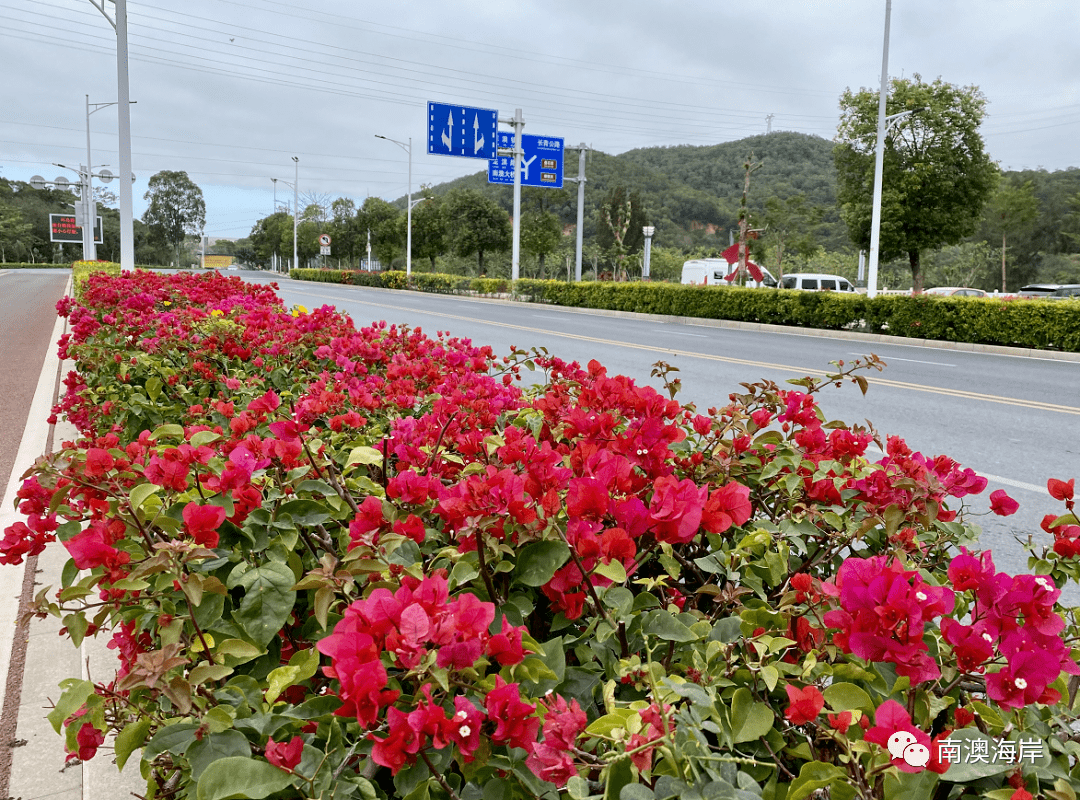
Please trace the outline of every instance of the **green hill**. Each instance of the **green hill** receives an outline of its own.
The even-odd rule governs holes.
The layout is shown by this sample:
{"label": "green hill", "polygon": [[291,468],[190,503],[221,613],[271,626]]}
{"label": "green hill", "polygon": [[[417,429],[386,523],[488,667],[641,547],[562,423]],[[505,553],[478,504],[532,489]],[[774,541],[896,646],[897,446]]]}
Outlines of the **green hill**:
{"label": "green hill", "polygon": [[[711,146],[675,146],[637,149],[615,156],[592,150],[587,157],[584,234],[588,240],[595,234],[597,206],[613,187],[622,185],[640,194],[650,222],[657,227],[656,244],[669,247],[728,246],[728,231],[737,227],[745,162],[752,152],[755,161],[763,161],[763,167],[754,173],[748,202],[752,212],[763,210],[766,199],[804,194],[809,202],[825,209],[818,241],[830,249],[846,246],[848,236],[836,212],[835,173],[830,140],[794,132],[779,132]],[[566,182],[562,190],[523,188],[522,197],[525,208],[542,202],[545,209],[555,212],[566,226],[576,222],[576,183]],[[436,196],[458,188],[479,189],[510,211],[512,205],[512,188],[488,184],[485,171],[432,187]],[[566,175],[576,176],[577,154],[567,152]]]}

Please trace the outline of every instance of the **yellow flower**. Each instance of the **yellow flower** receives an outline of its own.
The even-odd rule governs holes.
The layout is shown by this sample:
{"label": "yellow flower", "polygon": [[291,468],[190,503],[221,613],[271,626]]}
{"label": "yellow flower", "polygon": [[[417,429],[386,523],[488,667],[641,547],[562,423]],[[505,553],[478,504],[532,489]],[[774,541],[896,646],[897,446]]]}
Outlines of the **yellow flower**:
{"label": "yellow flower", "polygon": [[219,309],[216,309],[211,311],[211,316],[214,317],[219,317],[223,316],[223,311]]}

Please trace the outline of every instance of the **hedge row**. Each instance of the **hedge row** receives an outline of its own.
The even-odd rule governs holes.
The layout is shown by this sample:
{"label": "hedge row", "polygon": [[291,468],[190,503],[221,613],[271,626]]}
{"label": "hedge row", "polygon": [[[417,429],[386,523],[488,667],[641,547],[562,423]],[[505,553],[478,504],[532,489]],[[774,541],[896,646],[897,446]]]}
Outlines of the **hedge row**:
{"label": "hedge row", "polygon": [[1049,301],[1038,299],[1008,299],[883,295],[871,299],[862,295],[654,283],[569,282],[522,279],[512,285],[507,280],[415,272],[409,281],[401,271],[377,273],[333,270],[298,269],[291,273],[295,279],[444,293],[513,294],[516,298],[570,307],[589,308],[833,330],[847,329],[912,338],[1080,352],[1080,301]]}

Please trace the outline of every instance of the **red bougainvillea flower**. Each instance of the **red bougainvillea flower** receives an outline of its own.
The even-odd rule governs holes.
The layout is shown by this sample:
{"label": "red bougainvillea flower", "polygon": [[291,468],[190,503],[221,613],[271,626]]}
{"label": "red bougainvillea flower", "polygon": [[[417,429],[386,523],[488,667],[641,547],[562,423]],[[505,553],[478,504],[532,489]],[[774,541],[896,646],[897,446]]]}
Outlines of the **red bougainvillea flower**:
{"label": "red bougainvillea flower", "polygon": [[842,734],[846,734],[852,722],[853,716],[851,711],[844,711],[837,714],[829,713],[827,716],[830,727]]}
{"label": "red bougainvillea flower", "polygon": [[76,756],[81,761],[87,761],[93,758],[96,754],[98,749],[104,742],[104,733],[96,728],[92,723],[86,722],[80,728],[76,736],[77,750],[72,756]]}
{"label": "red bougainvillea flower", "polygon": [[887,750],[890,737],[896,732],[906,732],[912,735],[917,743],[927,748],[930,754],[930,761],[925,767],[909,765],[902,757],[893,757],[891,764],[902,771],[910,773],[918,773],[926,769],[941,774],[948,770],[949,763],[940,761],[936,740],[932,742],[927,734],[913,725],[909,714],[900,704],[893,700],[887,700],[877,708],[874,717],[874,726],[867,729],[863,740],[879,745]]}
{"label": "red bougainvillea flower", "polygon": [[1008,516],[1014,514],[1018,510],[1019,506],[1018,502],[1012,498],[1003,490],[996,490],[990,494],[990,510],[994,513],[1001,516]]}
{"label": "red bougainvillea flower", "polygon": [[589,720],[575,699],[568,705],[562,696],[555,696],[554,702],[546,702],[547,712],[543,727],[542,740],[534,744],[532,751],[525,764],[538,776],[562,788],[570,778],[578,774],[575,765],[572,751],[579,736],[586,728]]}
{"label": "red bougainvillea flower", "polygon": [[1072,501],[1074,497],[1075,479],[1071,479],[1066,482],[1054,478],[1050,478],[1047,483],[1048,493],[1055,499],[1061,501]]}
{"label": "red bougainvillea flower", "polygon": [[201,505],[195,502],[189,502],[184,508],[182,514],[184,522],[185,532],[194,539],[197,544],[210,548],[216,548],[219,542],[219,535],[216,531],[226,519],[226,511],[222,507]]}
{"label": "red bougainvillea flower", "polygon": [[273,738],[269,738],[265,751],[265,755],[269,763],[287,772],[291,773],[300,762],[304,744],[301,736],[295,736],[287,743],[275,742]]}
{"label": "red bougainvillea flower", "polygon": [[540,726],[540,721],[535,715],[536,707],[521,701],[518,683],[505,683],[500,676],[496,674],[496,686],[486,695],[485,702],[488,717],[497,724],[490,737],[493,742],[530,750],[536,741]]}
{"label": "red bougainvillea flower", "polygon": [[63,543],[79,569],[90,569],[101,566],[111,569],[130,562],[130,555],[112,546],[115,541],[122,537],[125,529],[124,523],[119,520],[113,520],[108,523],[96,519],[83,531]]}
{"label": "red bougainvillea flower", "polygon": [[672,476],[664,476],[655,481],[653,494],[649,507],[650,520],[658,541],[674,544],[688,543],[698,534],[703,510],[708,494],[708,487],[698,487],[691,479],[678,480]]}
{"label": "red bougainvillea flower", "polygon": [[811,686],[801,689],[789,685],[785,687],[790,704],[785,713],[785,718],[794,725],[802,725],[817,719],[824,706],[824,698],[817,686]]}
{"label": "red bougainvillea flower", "polygon": [[704,506],[701,520],[702,528],[711,533],[721,533],[733,526],[740,526],[748,521],[752,513],[752,508],[749,498],[749,488],[733,482],[711,492]]}

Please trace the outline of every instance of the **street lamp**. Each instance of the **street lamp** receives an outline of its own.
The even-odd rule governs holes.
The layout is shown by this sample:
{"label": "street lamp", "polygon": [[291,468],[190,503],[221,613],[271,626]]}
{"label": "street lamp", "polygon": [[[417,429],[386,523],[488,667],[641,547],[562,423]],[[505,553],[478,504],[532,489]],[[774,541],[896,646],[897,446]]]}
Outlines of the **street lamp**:
{"label": "street lamp", "polygon": [[295,172],[293,188],[294,188],[294,209],[293,240],[293,269],[298,268],[297,251],[297,235],[298,213],[298,157],[294,156]]}
{"label": "street lamp", "polygon": [[[94,237],[94,230],[96,218],[96,204],[93,200],[92,179],[94,175],[90,167],[91,161],[90,115],[100,110],[111,106],[118,105],[118,102],[100,103],[89,103],[89,96],[85,94],[86,102],[86,124],[87,162],[88,168],[85,176],[84,199],[85,219],[89,222],[83,227],[84,241],[84,260],[92,261],[96,260],[96,249]],[[113,177],[107,170],[97,175],[106,183],[110,182]],[[133,104],[138,101],[128,101]]]}
{"label": "street lamp", "polygon": [[113,26],[117,39],[118,128],[119,146],[120,186],[120,203],[121,265],[123,270],[134,270],[134,253],[131,148],[127,26],[126,0],[111,0],[114,6],[114,15],[111,19],[105,11],[105,0],[89,0]]}
{"label": "street lamp", "polygon": [[407,243],[406,264],[407,278],[411,277],[411,225],[412,209],[414,205],[411,196],[411,136],[408,140],[408,144],[380,135],[375,135],[375,137],[394,143],[406,151],[408,158],[407,219]]}
{"label": "street lamp", "polygon": [[650,276],[651,241],[655,231],[655,226],[644,226],[643,231],[645,238],[644,256],[643,265],[643,280],[648,280]]}

